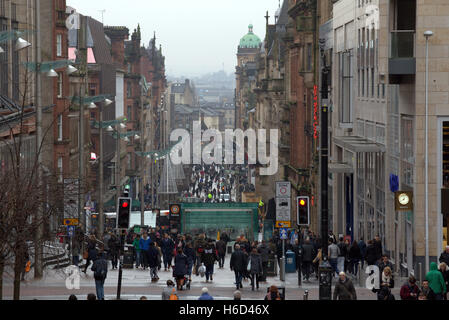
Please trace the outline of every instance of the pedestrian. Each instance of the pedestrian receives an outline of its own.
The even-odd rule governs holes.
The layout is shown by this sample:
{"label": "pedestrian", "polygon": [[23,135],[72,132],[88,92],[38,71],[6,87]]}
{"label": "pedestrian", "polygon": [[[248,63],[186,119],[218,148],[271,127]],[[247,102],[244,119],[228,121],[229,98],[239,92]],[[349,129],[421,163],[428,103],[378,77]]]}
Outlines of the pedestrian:
{"label": "pedestrian", "polygon": [[426,275],[425,279],[429,281],[429,287],[434,291],[436,300],[443,300],[447,289],[445,283],[443,276],[438,270],[438,266],[435,262],[431,262],[430,266],[430,270]]}
{"label": "pedestrian", "polygon": [[421,293],[425,296],[425,300],[436,300],[436,296],[434,292],[429,286],[429,281],[427,280],[423,280],[422,283]]}
{"label": "pedestrian", "polygon": [[148,236],[147,232],[144,232],[143,236],[140,240],[139,245],[143,259],[143,268],[145,271],[148,266],[149,260],[149,251],[151,240]]}
{"label": "pedestrian", "polygon": [[71,294],[68,299],[70,301],[77,301],[78,300],[76,296],[77,295]]}
{"label": "pedestrian", "polygon": [[304,244],[302,246],[302,271],[304,274],[303,280],[309,282],[310,275],[312,267],[313,260],[315,256],[314,248],[312,244],[310,243],[310,239],[311,238],[307,237]]}
{"label": "pedestrian", "polygon": [[109,257],[109,247],[108,242],[109,244],[109,239],[111,238],[111,234],[108,232],[106,232],[103,238],[104,250],[105,256],[106,254],[106,258],[108,261]]}
{"label": "pedestrian", "polygon": [[267,294],[264,299],[265,300],[282,300],[278,288],[274,285],[271,285]]}
{"label": "pedestrian", "polygon": [[107,276],[108,268],[108,263],[106,259],[106,256],[102,250],[101,249],[91,269],[94,273],[95,284],[96,288],[96,292],[98,300],[104,300],[104,283]]}
{"label": "pedestrian", "polygon": [[352,245],[349,249],[348,256],[349,254],[350,264],[350,273],[352,273],[352,275],[357,276],[359,263],[362,258],[360,249],[358,245],[357,241],[354,240]]}
{"label": "pedestrian", "polygon": [[241,292],[238,290],[236,290],[233,294],[234,299],[232,300],[241,300]]}
{"label": "pedestrian", "polygon": [[341,271],[345,272],[345,264],[348,251],[347,245],[343,239],[343,237],[341,237],[340,236],[338,245],[337,245],[339,249],[339,253],[337,261],[337,267],[338,273],[343,272]]}
{"label": "pedestrian", "polygon": [[[445,262],[441,262],[439,265],[438,269],[441,273],[443,277],[446,287],[447,290],[449,287],[449,268]],[[447,291],[444,295],[444,300],[447,300]]]}
{"label": "pedestrian", "polygon": [[185,250],[184,251],[185,256],[186,254],[187,260],[187,274],[189,277],[189,282],[191,281],[192,269],[195,262],[195,253],[192,246],[192,242],[191,241],[187,241]]}
{"label": "pedestrian", "polygon": [[88,253],[85,267],[86,268],[82,271],[86,274],[88,266],[89,266],[91,261],[95,261],[97,257],[96,243],[96,239],[94,235],[90,235],[88,239],[87,250]]}
{"label": "pedestrian", "polygon": [[155,282],[159,280],[159,278],[157,274],[158,264],[158,252],[155,246],[155,242],[151,242],[149,247],[148,254],[148,265],[150,269],[150,274],[152,283],[153,282]]}
{"label": "pedestrian", "polygon": [[444,252],[442,252],[439,258],[439,262],[441,263],[442,262],[447,263],[445,264],[449,266],[449,245],[447,245]]}
{"label": "pedestrian", "polygon": [[235,275],[235,279],[236,289],[238,290],[243,287],[242,286],[243,271],[246,269],[247,264],[246,257],[242,250],[241,251],[240,246],[241,245],[237,244],[234,251],[231,256],[230,263],[230,267],[231,271],[234,271]]}
{"label": "pedestrian", "polygon": [[224,266],[226,253],[226,243],[222,238],[218,241],[217,241],[216,245],[218,256],[219,267],[221,270]]}
{"label": "pedestrian", "polygon": [[375,265],[376,265],[378,259],[377,258],[376,248],[375,247],[373,243],[373,240],[368,240],[368,244],[366,248],[366,258],[365,258],[368,265],[368,266]]}
{"label": "pedestrian", "polygon": [[157,241],[153,242],[155,243],[155,247],[158,253],[158,257],[157,261],[158,265],[157,268],[159,272],[161,270],[162,262],[162,256],[163,256],[161,248],[158,243]]}
{"label": "pedestrian", "polygon": [[205,287],[203,288],[202,289],[202,293],[200,297],[199,296],[198,300],[214,300],[212,296],[208,293],[208,289]]}
{"label": "pedestrian", "polygon": [[201,260],[204,264],[206,268],[206,281],[207,283],[210,277],[211,282],[212,280],[213,282],[214,265],[216,260],[217,261],[218,261],[218,257],[217,257],[215,249],[212,243],[209,243],[205,249],[202,255]]}
{"label": "pedestrian", "polygon": [[109,254],[111,258],[112,265],[112,269],[117,269],[118,263],[119,250],[120,248],[120,243],[116,235],[114,234],[112,234],[109,240],[108,246],[109,248]]}
{"label": "pedestrian", "polygon": [[168,286],[164,288],[162,294],[162,300],[170,300],[170,296],[174,293],[177,297],[177,293],[174,282],[171,280],[167,280],[166,285]]}
{"label": "pedestrian", "polygon": [[419,287],[416,284],[416,280],[414,276],[410,275],[407,282],[402,286],[400,290],[400,294],[401,300],[418,300],[418,298],[420,291]]}
{"label": "pedestrian", "polygon": [[381,260],[378,264],[379,270],[381,272],[385,269],[383,268],[390,267],[388,268],[393,269],[393,265],[389,260],[389,256],[385,254],[386,255],[382,255]]}
{"label": "pedestrian", "polygon": [[329,262],[333,269],[333,275],[339,274],[338,273],[338,263],[339,251],[340,251],[339,247],[335,244],[333,240],[329,240],[328,252],[329,258]]}
{"label": "pedestrian", "polygon": [[185,275],[189,272],[187,271],[188,265],[188,260],[187,256],[183,253],[183,251],[181,247],[180,246],[177,250],[177,254],[175,258],[175,263],[173,273],[174,278],[175,276],[177,286],[177,290],[181,290],[183,285],[184,285],[184,281]]}
{"label": "pedestrian", "polygon": [[142,301],[148,300],[146,296],[141,296],[139,300]]}
{"label": "pedestrian", "polygon": [[389,266],[385,267],[383,271],[381,272],[379,281],[380,285],[380,289],[373,289],[373,292],[377,293],[377,296],[378,300],[394,300],[394,296],[391,293],[391,289],[394,288],[394,279],[392,273],[392,271]]}
{"label": "pedestrian", "polygon": [[76,266],[80,265],[79,264],[79,256],[81,252],[80,243],[76,240],[78,239],[73,239],[72,242],[72,264]]}
{"label": "pedestrian", "polygon": [[257,289],[258,291],[259,289],[259,285],[260,277],[262,273],[263,269],[262,268],[262,259],[256,248],[253,248],[248,261],[248,269],[250,274],[252,291],[254,291],[255,284]]}
{"label": "pedestrian", "polygon": [[339,273],[339,279],[336,284],[334,290],[333,296],[333,300],[357,300],[357,297],[355,289],[353,283],[346,275],[343,271]]}
{"label": "pedestrian", "polygon": [[261,282],[266,282],[267,272],[269,257],[270,253],[271,253],[269,248],[263,239],[262,241],[258,246],[258,252],[260,253],[262,262],[262,275],[260,279]]}
{"label": "pedestrian", "polygon": [[95,294],[93,293],[89,293],[87,296],[87,300],[90,301],[96,301],[97,299]]}
{"label": "pedestrian", "polygon": [[379,235],[376,235],[375,240],[374,238],[373,244],[376,250],[376,261],[380,259],[381,259],[383,252],[381,239],[380,239]]}
{"label": "pedestrian", "polygon": [[360,261],[361,263],[361,267],[363,270],[365,260],[366,252],[366,245],[364,241],[363,237],[361,237],[358,243],[358,246],[360,250],[361,257]]}
{"label": "pedestrian", "polygon": [[135,239],[133,241],[133,246],[135,251],[136,257],[136,264],[135,262],[136,269],[140,268],[142,263],[141,253],[140,244],[140,235],[136,235]]}

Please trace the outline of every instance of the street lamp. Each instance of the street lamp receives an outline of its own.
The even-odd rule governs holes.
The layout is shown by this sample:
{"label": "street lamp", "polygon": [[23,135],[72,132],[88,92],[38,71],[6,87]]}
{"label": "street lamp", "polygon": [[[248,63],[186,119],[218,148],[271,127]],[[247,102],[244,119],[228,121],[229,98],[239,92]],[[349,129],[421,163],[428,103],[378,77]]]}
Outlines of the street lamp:
{"label": "street lamp", "polygon": [[19,51],[20,50],[28,47],[32,44],[27,41],[21,38],[18,38],[16,43],[15,50]]}
{"label": "street lamp", "polygon": [[429,270],[429,224],[428,201],[428,90],[428,55],[429,57],[428,48],[428,41],[431,36],[433,36],[433,31],[425,31],[424,35],[426,39],[426,55],[425,88],[425,256],[426,274]]}
{"label": "street lamp", "polygon": [[79,70],[71,65],[70,65],[68,66],[66,71],[68,75],[69,75]]}

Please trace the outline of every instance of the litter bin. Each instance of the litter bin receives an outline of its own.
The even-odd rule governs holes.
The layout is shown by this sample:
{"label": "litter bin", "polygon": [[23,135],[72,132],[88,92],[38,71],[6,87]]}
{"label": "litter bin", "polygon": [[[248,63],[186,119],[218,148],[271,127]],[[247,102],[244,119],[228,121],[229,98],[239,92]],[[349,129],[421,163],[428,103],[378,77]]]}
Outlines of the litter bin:
{"label": "litter bin", "polygon": [[123,268],[129,269],[133,269],[134,259],[134,253],[133,249],[134,249],[132,245],[126,245],[124,246],[123,261]]}
{"label": "litter bin", "polygon": [[294,252],[290,250],[289,249],[286,253],[285,272],[288,273],[295,273],[296,271],[296,257]]}

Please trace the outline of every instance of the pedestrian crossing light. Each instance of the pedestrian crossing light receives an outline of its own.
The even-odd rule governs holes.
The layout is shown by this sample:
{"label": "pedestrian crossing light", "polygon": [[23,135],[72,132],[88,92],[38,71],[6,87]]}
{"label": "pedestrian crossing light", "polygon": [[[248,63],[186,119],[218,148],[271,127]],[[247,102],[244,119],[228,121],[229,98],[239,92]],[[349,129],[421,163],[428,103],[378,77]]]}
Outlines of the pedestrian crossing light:
{"label": "pedestrian crossing light", "polygon": [[130,214],[131,208],[131,198],[127,197],[118,198],[117,222],[117,228],[122,229],[128,229],[129,225]]}
{"label": "pedestrian crossing light", "polygon": [[307,196],[300,196],[298,197],[297,198],[297,224],[300,225],[307,226],[305,225],[310,225],[310,214],[309,209],[310,211],[309,201],[309,197]]}

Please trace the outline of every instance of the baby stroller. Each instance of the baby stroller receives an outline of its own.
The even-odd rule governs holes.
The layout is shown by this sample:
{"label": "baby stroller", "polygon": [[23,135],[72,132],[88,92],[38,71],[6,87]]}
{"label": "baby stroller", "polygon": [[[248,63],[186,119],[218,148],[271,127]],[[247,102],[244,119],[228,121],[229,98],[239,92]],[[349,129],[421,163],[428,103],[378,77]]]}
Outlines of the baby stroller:
{"label": "baby stroller", "polygon": [[190,286],[191,282],[188,275],[184,275],[184,276],[185,277],[181,278],[174,276],[175,282],[177,286],[177,290],[181,290],[180,291],[184,290],[184,287],[186,290],[190,290]]}

